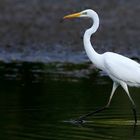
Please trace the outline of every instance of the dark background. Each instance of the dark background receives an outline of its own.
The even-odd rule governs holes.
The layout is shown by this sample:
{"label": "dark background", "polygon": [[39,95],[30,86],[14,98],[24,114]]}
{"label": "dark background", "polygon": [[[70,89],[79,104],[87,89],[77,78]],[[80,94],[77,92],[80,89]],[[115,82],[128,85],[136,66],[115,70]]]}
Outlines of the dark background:
{"label": "dark background", "polygon": [[98,32],[93,36],[92,41],[95,48],[98,52],[102,53],[106,51],[113,51],[119,53],[124,54],[130,57],[134,57],[139,59],[140,47],[139,48],[140,40],[139,38],[140,34],[139,30],[140,28],[140,20],[139,16],[140,10],[140,4],[139,0],[99,0],[85,0],[58,0],[11,0],[1,0],[0,3],[0,60],[5,62],[18,61],[41,62],[45,63],[52,62],[65,62],[80,63],[88,60],[84,52],[82,39],[81,39],[86,28],[88,28],[91,24],[90,20],[80,19],[72,20],[61,23],[59,22],[62,17],[67,14],[80,11],[89,8],[93,9],[99,14],[100,20],[100,26]]}

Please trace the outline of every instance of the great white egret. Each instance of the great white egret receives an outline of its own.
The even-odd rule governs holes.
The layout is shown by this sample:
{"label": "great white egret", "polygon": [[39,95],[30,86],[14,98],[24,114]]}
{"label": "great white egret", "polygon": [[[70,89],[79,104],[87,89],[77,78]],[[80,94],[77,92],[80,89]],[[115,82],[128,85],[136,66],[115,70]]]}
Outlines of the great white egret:
{"label": "great white egret", "polygon": [[91,44],[90,39],[92,34],[96,32],[99,26],[99,19],[98,14],[94,11],[90,9],[88,9],[81,12],[76,13],[64,16],[62,20],[67,19],[81,17],[87,17],[92,19],[93,20],[93,24],[90,28],[85,31],[83,41],[85,50],[89,58],[94,64],[96,67],[106,72],[108,75],[113,81],[113,86],[111,94],[108,102],[106,106],[101,108],[100,109],[82,116],[78,119],[76,120],[79,122],[83,122],[83,120],[87,117],[95,114],[109,107],[111,101],[115,91],[120,84],[127,94],[132,104],[132,108],[134,116],[135,121],[135,125],[137,122],[137,118],[136,107],[134,102],[129,93],[128,86],[132,86],[139,87],[140,85],[140,64],[124,56],[111,52],[106,52],[102,54],[98,54],[94,49]]}

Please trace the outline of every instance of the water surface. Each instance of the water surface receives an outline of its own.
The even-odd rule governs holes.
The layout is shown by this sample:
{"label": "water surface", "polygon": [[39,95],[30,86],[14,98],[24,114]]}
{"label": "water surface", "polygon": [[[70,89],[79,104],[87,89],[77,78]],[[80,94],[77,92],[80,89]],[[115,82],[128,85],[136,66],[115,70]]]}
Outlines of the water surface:
{"label": "water surface", "polygon": [[[1,64],[0,71],[1,73],[0,90],[0,139],[9,140],[13,139],[14,140],[18,139],[23,140],[41,140],[45,139],[50,140],[93,140],[108,139],[112,140],[121,139],[134,139],[132,140],[140,139],[139,127],[140,121],[138,121],[138,125],[134,133],[133,125],[134,121],[129,101],[127,96],[121,88],[118,89],[112,101],[111,105],[109,109],[97,115],[88,118],[83,125],[77,125],[72,123],[72,120],[76,119],[80,116],[86,113],[96,109],[106,104],[110,94],[112,83],[105,75],[92,74],[86,78],[82,78],[75,80],[71,80],[74,78],[69,78],[59,73],[56,79],[52,78],[50,73],[45,73],[42,71],[49,69],[43,64],[36,64],[22,63],[20,64]],[[140,89],[132,88],[131,87],[130,91],[136,103],[138,112],[138,119],[140,120],[140,113],[139,109],[140,105],[139,98],[140,100]]]}

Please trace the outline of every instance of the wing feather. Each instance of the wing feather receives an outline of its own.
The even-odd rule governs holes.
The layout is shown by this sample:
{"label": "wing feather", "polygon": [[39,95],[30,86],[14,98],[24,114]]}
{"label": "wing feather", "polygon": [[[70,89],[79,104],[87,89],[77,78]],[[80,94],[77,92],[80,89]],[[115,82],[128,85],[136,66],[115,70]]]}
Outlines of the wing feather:
{"label": "wing feather", "polygon": [[105,70],[109,75],[114,77],[118,79],[119,80],[126,82],[128,85],[133,86],[140,86],[140,64],[136,62],[135,61],[121,55],[114,53],[109,52],[104,54],[104,64]]}

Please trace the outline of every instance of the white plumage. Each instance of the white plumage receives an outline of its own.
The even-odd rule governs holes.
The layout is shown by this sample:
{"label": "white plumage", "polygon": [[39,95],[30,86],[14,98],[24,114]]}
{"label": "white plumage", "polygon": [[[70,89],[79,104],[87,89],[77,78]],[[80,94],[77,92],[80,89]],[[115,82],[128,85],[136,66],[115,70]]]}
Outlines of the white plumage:
{"label": "white plumage", "polygon": [[112,78],[114,78],[111,80],[118,82],[118,83],[123,82],[125,82],[127,85],[132,86],[136,86],[136,87],[140,86],[140,64],[128,58],[118,54],[110,52],[107,52],[103,54],[104,64],[104,69],[105,67],[104,71],[107,72],[108,75]]}
{"label": "white plumage", "polygon": [[140,85],[140,64],[134,61],[129,58],[123,56],[112,52],[107,52],[103,54],[98,54],[94,49],[91,44],[90,39],[92,34],[96,32],[99,26],[99,19],[98,14],[94,11],[90,9],[77,13],[68,15],[63,18],[63,19],[79,17],[87,17],[92,19],[93,20],[93,24],[92,27],[86,30],[84,36],[83,41],[85,50],[89,58],[93,63],[96,67],[106,72],[108,75],[113,81],[113,86],[111,94],[108,102],[106,106],[98,110],[87,114],[79,118],[78,121],[81,121],[87,117],[94,114],[99,112],[109,107],[110,103],[116,89],[120,84],[122,87],[126,92],[131,102],[135,120],[135,124],[137,123],[137,119],[136,110],[135,104],[129,93],[127,85],[139,87]]}

